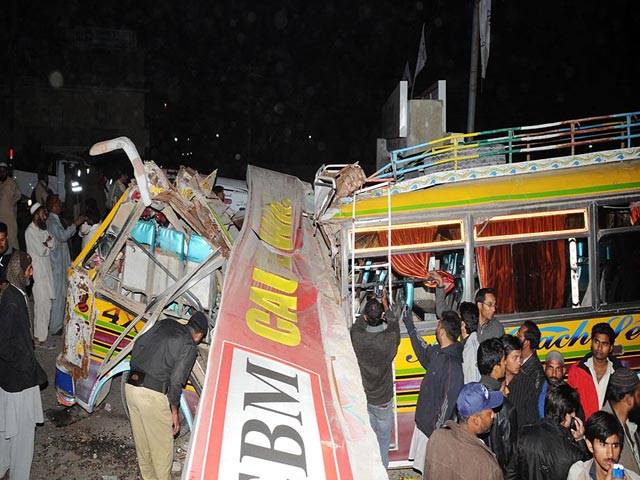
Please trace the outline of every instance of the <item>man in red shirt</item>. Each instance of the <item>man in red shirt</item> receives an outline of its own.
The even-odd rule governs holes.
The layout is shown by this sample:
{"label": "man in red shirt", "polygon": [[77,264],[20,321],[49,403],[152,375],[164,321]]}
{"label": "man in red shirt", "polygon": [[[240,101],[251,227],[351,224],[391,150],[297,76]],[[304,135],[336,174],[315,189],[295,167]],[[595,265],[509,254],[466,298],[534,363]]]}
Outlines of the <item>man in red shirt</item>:
{"label": "man in red shirt", "polygon": [[568,374],[568,384],[578,391],[580,399],[580,403],[584,413],[585,420],[603,407],[609,379],[612,373],[621,366],[620,362],[611,355],[616,335],[611,326],[603,322],[593,326],[591,333],[591,353],[570,368]]}

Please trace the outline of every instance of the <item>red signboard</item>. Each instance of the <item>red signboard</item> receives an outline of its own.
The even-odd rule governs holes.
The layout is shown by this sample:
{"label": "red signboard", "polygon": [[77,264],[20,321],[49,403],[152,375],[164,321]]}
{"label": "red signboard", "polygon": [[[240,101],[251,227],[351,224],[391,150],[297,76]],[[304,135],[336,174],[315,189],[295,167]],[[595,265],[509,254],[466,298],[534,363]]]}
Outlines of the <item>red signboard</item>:
{"label": "red signboard", "polygon": [[312,263],[320,254],[310,223],[302,217],[306,190],[297,178],[250,166],[248,177],[251,197],[242,232],[236,242],[226,272],[223,297],[209,356],[207,376],[196,419],[185,477],[191,479],[236,479],[243,480],[268,478],[307,479],[353,479],[347,447],[336,407],[337,402],[323,344],[318,297],[319,293]]}

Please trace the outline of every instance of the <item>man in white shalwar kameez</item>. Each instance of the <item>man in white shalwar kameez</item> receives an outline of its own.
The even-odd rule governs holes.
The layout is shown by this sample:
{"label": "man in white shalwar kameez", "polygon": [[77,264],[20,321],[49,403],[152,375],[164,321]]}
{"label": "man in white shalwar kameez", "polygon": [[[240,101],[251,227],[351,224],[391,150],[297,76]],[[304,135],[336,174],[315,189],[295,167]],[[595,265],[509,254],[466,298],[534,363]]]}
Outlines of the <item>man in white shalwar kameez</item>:
{"label": "man in white shalwar kameez", "polygon": [[80,216],[70,227],[64,228],[59,216],[62,210],[62,205],[60,199],[56,196],[50,195],[47,200],[48,217],[46,222],[48,231],[55,241],[56,245],[50,252],[50,259],[53,277],[54,293],[55,297],[52,304],[51,317],[49,328],[49,333],[55,335],[60,333],[63,327],[64,321],[64,314],[67,285],[67,271],[71,263],[70,254],[67,242],[76,232],[78,226],[84,222],[85,218]]}
{"label": "man in white shalwar kameez", "polygon": [[33,274],[34,284],[32,289],[34,302],[34,319],[33,328],[36,346],[46,348],[51,348],[46,342],[48,334],[48,330],[51,313],[52,301],[55,297],[52,268],[50,258],[51,251],[55,248],[56,242],[47,230],[47,211],[39,203],[35,203],[30,209],[33,219],[27,228],[25,234],[26,248],[33,261]]}
{"label": "man in white shalwar kameez", "polygon": [[7,283],[0,287],[2,291],[0,295],[0,344],[0,478],[4,478],[9,469],[9,480],[28,480],[33,459],[36,424],[44,421],[40,392],[40,388],[47,380],[45,373],[35,358],[30,329],[30,312],[25,290],[32,274],[31,258],[26,252],[16,251],[12,255],[7,268]]}
{"label": "man in white shalwar kameez", "polygon": [[9,246],[15,250],[19,249],[18,238],[17,215],[17,202],[21,199],[21,194],[18,186],[15,180],[8,175],[8,165],[4,162],[0,162],[0,221],[6,224],[8,228],[8,236]]}

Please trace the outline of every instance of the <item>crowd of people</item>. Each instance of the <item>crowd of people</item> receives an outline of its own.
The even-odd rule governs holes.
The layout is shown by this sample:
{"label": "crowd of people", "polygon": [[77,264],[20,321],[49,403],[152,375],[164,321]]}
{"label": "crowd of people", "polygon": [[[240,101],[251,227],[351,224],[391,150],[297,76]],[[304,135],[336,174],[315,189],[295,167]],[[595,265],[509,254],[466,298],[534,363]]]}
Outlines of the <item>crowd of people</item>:
{"label": "crowd of people", "polygon": [[524,321],[512,335],[507,334],[495,314],[497,306],[496,291],[484,287],[475,294],[475,302],[461,302],[459,312],[442,309],[444,295],[441,281],[436,288],[436,343],[429,345],[416,329],[411,311],[388,310],[385,299],[370,298],[350,331],[362,377],[371,424],[378,441],[382,463],[387,466],[393,419],[393,362],[401,338],[399,320],[403,321],[417,359],[426,372],[421,384],[415,412],[415,425],[409,456],[414,469],[430,480],[454,479],[607,480],[613,478],[640,479],[640,432],[633,420],[640,410],[640,380],[637,374],[624,366],[612,355],[616,334],[608,323],[597,323],[592,327],[590,352],[567,370],[563,355],[557,350],[548,351],[543,364],[537,355],[542,333],[534,321]]}
{"label": "crowd of people", "polygon": [[[67,273],[71,260],[68,242],[76,233],[85,239],[96,230],[88,224],[99,225],[100,215],[96,202],[86,201],[86,212],[69,225],[62,219],[62,202],[46,188],[46,181],[41,178],[35,189],[30,210],[31,220],[24,234],[26,251],[21,251],[14,235],[16,231],[14,181],[6,175],[6,165],[0,164],[0,216],[8,211],[9,225],[0,220],[0,344],[0,479],[8,472],[10,480],[29,480],[33,457],[36,425],[44,421],[40,391],[48,385],[47,375],[35,356],[35,348],[50,349],[55,348],[48,336],[62,334],[67,286]],[[168,480],[171,476],[174,436],[180,431],[179,406],[182,389],[195,362],[197,345],[208,333],[208,317],[202,312],[194,312],[186,324],[166,321],[157,322],[133,347],[130,360],[131,370],[124,388],[140,472],[143,478]],[[116,180],[106,200],[107,207],[113,206],[126,189],[127,175],[122,173]],[[13,204],[12,208],[2,209],[3,204]],[[27,297],[30,285],[33,301]]]}
{"label": "crowd of people", "polygon": [[[47,375],[36,359],[35,348],[50,349],[56,348],[49,336],[62,334],[67,286],[67,271],[71,263],[68,241],[79,231],[79,227],[88,220],[83,214],[68,226],[62,216],[62,201],[47,188],[41,175],[34,191],[34,201],[30,207],[31,221],[23,233],[26,250],[20,250],[16,203],[21,195],[14,180],[7,176],[7,165],[0,162],[0,325],[0,435],[0,479],[9,471],[11,479],[29,479],[33,455],[36,424],[44,422],[40,392],[48,383]],[[27,295],[31,286],[32,301]],[[94,215],[96,224],[99,216]]]}

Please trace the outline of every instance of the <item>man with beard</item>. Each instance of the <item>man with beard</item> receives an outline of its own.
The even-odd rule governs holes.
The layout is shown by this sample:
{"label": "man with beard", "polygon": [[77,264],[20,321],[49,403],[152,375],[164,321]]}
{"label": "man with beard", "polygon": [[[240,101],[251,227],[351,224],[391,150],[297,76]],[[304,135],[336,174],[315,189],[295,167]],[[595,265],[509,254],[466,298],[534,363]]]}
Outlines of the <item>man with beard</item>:
{"label": "man with beard", "polygon": [[[593,414],[585,424],[585,436],[587,447],[593,456],[592,460],[576,462],[570,469],[566,480],[610,480],[612,476],[612,471],[614,464],[618,463],[621,453],[624,449],[624,434],[621,426],[613,414],[602,411]],[[640,480],[639,476],[627,467],[624,463],[624,478],[628,480]]]}
{"label": "man with beard", "polygon": [[591,333],[591,353],[587,354],[584,358],[570,368],[568,372],[568,384],[577,390],[580,397],[580,401],[584,414],[584,418],[588,419],[592,414],[603,407],[609,379],[616,369],[623,365],[612,355],[616,334],[608,323],[602,322],[593,326]]}
{"label": "man with beard", "polygon": [[52,306],[50,327],[49,330],[51,334],[56,335],[62,331],[64,320],[64,313],[67,283],[67,271],[71,263],[68,241],[76,232],[78,226],[85,222],[86,217],[82,216],[76,219],[73,224],[66,228],[63,227],[60,217],[62,209],[62,204],[59,198],[55,195],[50,195],[47,200],[47,209],[49,213],[46,223],[48,231],[55,241],[55,245],[50,254],[50,260],[52,269],[54,292],[55,298]]}
{"label": "man with beard", "polygon": [[46,375],[35,358],[30,330],[29,309],[25,290],[32,274],[31,258],[27,253],[16,251],[11,257],[7,270],[7,283],[3,286],[0,301],[0,379],[0,478],[4,478],[8,469],[11,480],[29,480],[34,450],[35,424],[44,422],[39,386],[46,382]]}
{"label": "man with beard", "polygon": [[457,423],[449,419],[444,427],[433,432],[429,440],[424,470],[424,478],[431,480],[470,480],[474,479],[493,480],[503,480],[503,475],[495,456],[491,451],[478,437],[489,432],[495,416],[494,409],[500,407],[504,401],[501,393],[497,391],[490,391],[483,385],[477,382],[472,382],[465,385],[460,392],[456,402],[458,417]]}
{"label": "man with beard", "polygon": [[619,461],[627,468],[640,474],[640,432],[637,424],[629,418],[634,413],[640,413],[640,380],[635,372],[625,367],[621,367],[614,372],[610,379],[606,396],[607,402],[602,410],[614,415],[620,424],[624,433],[624,447]]}
{"label": "man with beard", "polygon": [[39,203],[35,203],[30,210],[33,217],[31,222],[27,228],[25,234],[26,247],[33,260],[33,272],[34,284],[33,288],[34,308],[34,322],[33,327],[36,346],[49,349],[54,348],[51,344],[46,343],[51,312],[52,301],[55,297],[53,278],[50,256],[51,252],[57,244],[47,230],[47,211]]}
{"label": "man with beard", "polygon": [[17,214],[17,202],[21,199],[21,194],[18,186],[14,179],[8,176],[8,165],[4,162],[0,162],[0,221],[6,224],[8,228],[8,234],[9,246],[16,251],[19,247],[18,239]]}
{"label": "man with beard", "polygon": [[542,387],[538,400],[538,411],[540,418],[544,417],[544,405],[546,396],[550,383],[560,383],[564,382],[565,368],[564,358],[560,352],[556,350],[552,350],[547,353],[545,359],[544,372],[546,379]]}

